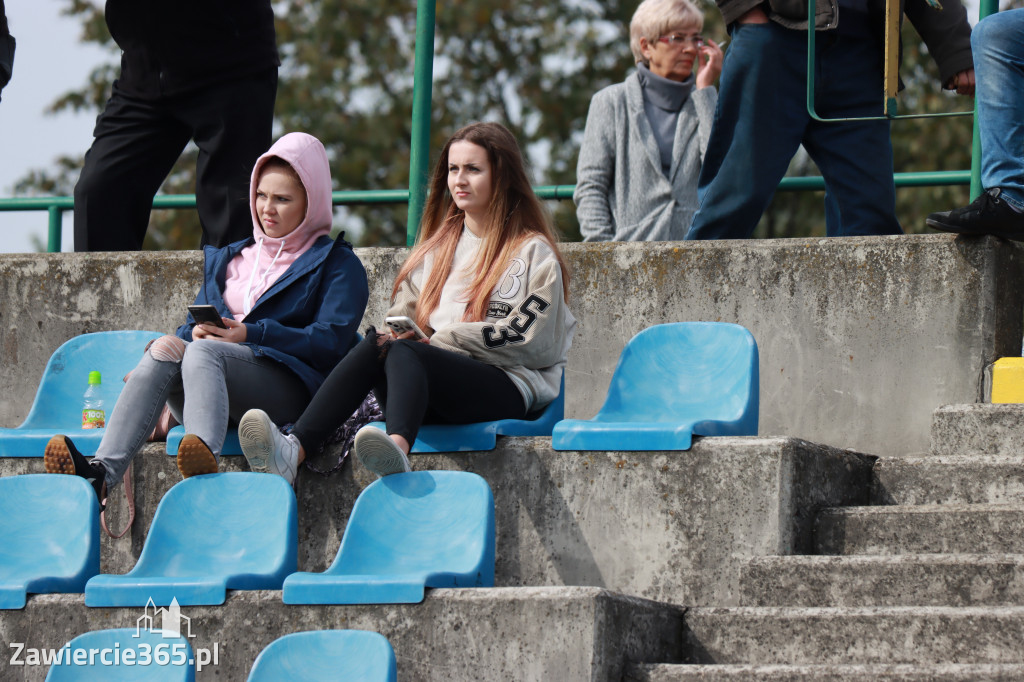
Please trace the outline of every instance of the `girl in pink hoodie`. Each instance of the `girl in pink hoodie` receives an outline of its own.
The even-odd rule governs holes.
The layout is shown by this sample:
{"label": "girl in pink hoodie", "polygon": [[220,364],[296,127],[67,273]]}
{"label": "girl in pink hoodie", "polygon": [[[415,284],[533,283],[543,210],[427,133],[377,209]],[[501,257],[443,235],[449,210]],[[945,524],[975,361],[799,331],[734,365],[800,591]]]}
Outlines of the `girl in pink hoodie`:
{"label": "girl in pink hoodie", "polygon": [[[47,472],[77,474],[91,481],[101,502],[123,474],[155,425],[165,403],[187,432],[179,447],[177,466],[184,477],[218,471],[218,459],[229,424],[254,407],[273,413],[279,422],[295,421],[334,365],[353,347],[369,293],[365,272],[347,241],[328,237],[332,222],[331,180],[326,150],[316,138],[299,132],[283,136],[255,163],[249,195],[254,227],[252,237],[221,248],[205,247],[204,279],[195,303],[216,307],[223,326],[207,323],[197,324],[190,314],[175,334],[155,339],[131,374],[114,409],[96,456],[89,462],[66,436],[55,436],[46,447],[44,458]],[[294,468],[287,478],[294,480]]]}

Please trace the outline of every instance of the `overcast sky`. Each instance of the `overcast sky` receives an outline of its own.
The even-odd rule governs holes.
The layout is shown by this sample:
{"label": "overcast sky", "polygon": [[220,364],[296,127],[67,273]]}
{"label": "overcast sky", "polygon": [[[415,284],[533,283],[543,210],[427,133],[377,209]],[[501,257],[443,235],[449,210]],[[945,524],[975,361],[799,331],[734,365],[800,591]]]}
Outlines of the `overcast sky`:
{"label": "overcast sky", "polygon": [[[59,95],[84,83],[90,69],[108,57],[100,48],[83,46],[79,41],[79,24],[75,19],[59,16],[59,9],[64,4],[53,0],[8,0],[5,4],[10,28],[17,41],[13,79],[3,91],[0,103],[0,196],[11,197],[14,183],[30,169],[50,167],[54,158],[62,154],[83,153],[91,143],[95,114],[76,116],[65,114],[57,116],[44,115],[43,110]],[[46,212],[0,212],[0,252],[34,252],[30,235],[35,233],[45,244],[48,218]],[[70,212],[65,218],[63,250],[72,249]]]}

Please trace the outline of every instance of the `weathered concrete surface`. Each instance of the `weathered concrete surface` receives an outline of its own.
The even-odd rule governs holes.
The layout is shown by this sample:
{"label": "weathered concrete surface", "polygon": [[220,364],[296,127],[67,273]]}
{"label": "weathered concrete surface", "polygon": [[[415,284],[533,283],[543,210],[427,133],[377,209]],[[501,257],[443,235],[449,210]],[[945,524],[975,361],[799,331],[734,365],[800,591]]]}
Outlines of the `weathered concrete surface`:
{"label": "weathered concrete surface", "polygon": [[[274,639],[292,632],[321,629],[356,629],[376,631],[388,638],[396,652],[398,680],[447,682],[487,680],[579,680],[617,682],[627,662],[681,661],[683,609],[591,588],[508,588],[504,589],[431,590],[421,604],[350,606],[285,606],[278,591],[231,592],[224,606],[182,607],[182,614],[191,619],[192,647],[211,648],[218,643],[219,665],[206,667],[197,676],[198,680],[244,681],[258,653]],[[81,595],[41,595],[33,597],[22,611],[0,611],[0,647],[11,653],[10,643],[19,642],[33,648],[58,648],[80,633],[96,629],[134,627],[144,611],[140,608],[86,608]],[[7,655],[0,656],[0,678],[7,682],[44,679],[46,667],[11,666]]]}
{"label": "weathered concrete surface", "polygon": [[817,517],[816,536],[818,553],[831,555],[878,554],[890,555],[936,553],[945,554],[1024,553],[1024,505],[941,504],[935,505],[856,507],[823,510]]}
{"label": "weathered concrete surface", "polygon": [[1015,503],[1024,500],[1024,455],[951,455],[947,456],[929,456],[880,458],[874,466],[871,499],[871,504],[906,505],[933,504],[998,504]]}
{"label": "weathered concrete surface", "polygon": [[741,578],[741,606],[978,606],[1024,605],[1024,555],[952,555],[907,555],[896,556],[802,556],[754,558],[748,561]]}
{"label": "weathered concrete surface", "polygon": [[934,411],[931,433],[931,454],[938,456],[959,455],[994,454],[1024,456],[1024,404],[997,404],[977,403],[945,405]]}
{"label": "weathered concrete surface", "polygon": [[688,610],[685,616],[686,662],[708,664],[908,664],[1024,664],[1024,606],[1008,607],[963,607],[765,608],[701,608]]}
{"label": "weathered concrete surface", "polygon": [[[792,439],[698,438],[689,452],[598,453],[554,452],[546,438],[506,438],[491,452],[411,456],[415,469],[451,469],[477,472],[491,484],[495,498],[497,537],[496,581],[499,586],[540,585],[594,586],[675,604],[737,604],[740,568],[747,557],[812,552],[814,511],[824,506],[865,503],[873,458]],[[299,569],[323,572],[334,559],[355,497],[375,478],[354,461],[329,479],[303,469],[299,479]],[[135,471],[137,519],[132,533],[118,541],[103,537],[102,571],[127,573],[138,558],[158,500],[180,478],[173,461],[154,445],[137,457]],[[0,459],[3,475],[43,469],[40,459]],[[127,521],[124,496],[116,493],[110,501],[109,525],[119,531]],[[225,457],[220,470],[246,469],[242,457]]]}
{"label": "weathered concrete surface", "polygon": [[998,664],[892,665],[858,665],[854,664],[830,666],[820,665],[699,665],[639,664],[628,669],[624,681],[629,682],[684,682],[695,680],[706,682],[728,682],[738,680],[768,682],[873,682],[877,680],[896,682],[1008,682],[1024,679],[1024,665]]}
{"label": "weathered concrete surface", "polygon": [[[600,407],[621,348],[635,333],[652,324],[686,320],[739,322],[753,332],[760,349],[761,434],[783,434],[879,454],[905,454],[927,450],[931,411],[942,404],[982,401],[982,373],[996,357],[1020,353],[1022,330],[1021,306],[1024,287],[1020,251],[1011,243],[993,238],[962,240],[945,234],[896,237],[663,243],[576,244],[564,247],[574,275],[571,306],[580,323],[567,372],[567,416],[588,418]],[[199,253],[0,255],[0,426],[15,426],[25,417],[47,357],[62,342],[81,332],[122,328],[175,329],[194,294],[200,265]],[[358,249],[372,282],[367,322],[380,323],[393,279],[404,253],[402,249]]]}

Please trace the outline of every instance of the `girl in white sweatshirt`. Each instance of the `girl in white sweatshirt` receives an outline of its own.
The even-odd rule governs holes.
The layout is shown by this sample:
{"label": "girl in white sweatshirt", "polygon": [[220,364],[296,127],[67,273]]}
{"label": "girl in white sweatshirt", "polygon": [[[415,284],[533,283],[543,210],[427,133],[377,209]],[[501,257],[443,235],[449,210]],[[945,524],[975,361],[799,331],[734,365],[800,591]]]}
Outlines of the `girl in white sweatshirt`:
{"label": "girl in white sweatshirt", "polygon": [[435,170],[417,244],[396,278],[388,316],[408,316],[427,336],[418,340],[413,332],[379,334],[373,329],[334,369],[287,437],[282,435],[264,411],[250,410],[239,423],[241,446],[253,470],[277,473],[292,470],[310,451],[315,453],[372,389],[385,413],[388,433],[366,426],[356,436],[354,449],[364,466],[381,476],[410,470],[407,455],[423,422],[460,424],[511,418],[519,419],[548,405],[557,395],[576,323],[567,306],[569,276],[544,207],[533,192],[514,135],[496,123],[475,123],[461,129],[446,143]]}

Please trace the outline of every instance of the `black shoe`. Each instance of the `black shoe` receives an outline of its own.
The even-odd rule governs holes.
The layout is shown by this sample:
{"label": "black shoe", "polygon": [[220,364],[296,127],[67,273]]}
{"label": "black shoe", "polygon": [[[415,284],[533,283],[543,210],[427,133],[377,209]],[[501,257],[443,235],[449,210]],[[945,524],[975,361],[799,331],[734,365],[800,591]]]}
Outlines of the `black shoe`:
{"label": "black shoe", "polygon": [[930,214],[926,220],[927,225],[936,230],[972,236],[993,235],[1017,241],[1024,241],[1024,213],[1018,213],[1000,198],[1001,189],[997,188],[988,190],[967,206],[949,211]]}
{"label": "black shoe", "polygon": [[99,503],[101,511],[105,509],[105,500],[102,494],[106,470],[99,462],[90,462],[79,452],[70,439],[63,435],[56,435],[51,438],[44,451],[44,465],[47,473],[58,473],[76,475],[86,479],[93,487]]}

